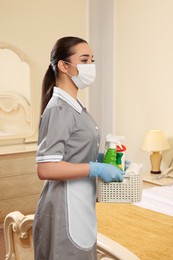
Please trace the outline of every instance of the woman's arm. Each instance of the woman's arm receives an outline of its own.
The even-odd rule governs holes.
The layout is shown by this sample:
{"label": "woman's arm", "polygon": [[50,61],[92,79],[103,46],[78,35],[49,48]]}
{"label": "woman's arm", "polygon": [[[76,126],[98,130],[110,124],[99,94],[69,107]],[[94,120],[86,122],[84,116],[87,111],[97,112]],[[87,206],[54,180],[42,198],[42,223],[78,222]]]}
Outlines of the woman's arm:
{"label": "woman's arm", "polygon": [[89,176],[89,173],[90,169],[89,164],[85,163],[78,164],[61,161],[59,162],[50,162],[38,163],[37,166],[37,172],[39,179],[44,180],[67,180],[80,178]]}

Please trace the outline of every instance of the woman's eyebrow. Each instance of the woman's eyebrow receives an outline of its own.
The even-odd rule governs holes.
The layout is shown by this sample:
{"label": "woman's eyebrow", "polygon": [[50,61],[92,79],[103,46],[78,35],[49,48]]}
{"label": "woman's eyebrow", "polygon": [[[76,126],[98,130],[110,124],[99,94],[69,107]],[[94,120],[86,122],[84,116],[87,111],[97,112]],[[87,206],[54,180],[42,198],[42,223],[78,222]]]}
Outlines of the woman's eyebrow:
{"label": "woman's eyebrow", "polygon": [[[90,57],[90,55],[88,54],[83,54],[78,57],[84,57],[82,56],[86,57]],[[95,55],[92,55],[92,59],[94,56]]]}

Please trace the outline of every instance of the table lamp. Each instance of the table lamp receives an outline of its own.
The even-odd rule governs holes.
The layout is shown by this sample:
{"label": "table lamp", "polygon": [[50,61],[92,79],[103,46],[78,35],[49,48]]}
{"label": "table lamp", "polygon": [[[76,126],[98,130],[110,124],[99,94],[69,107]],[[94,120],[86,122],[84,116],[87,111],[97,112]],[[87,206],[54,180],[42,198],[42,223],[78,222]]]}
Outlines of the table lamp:
{"label": "table lamp", "polygon": [[167,141],[162,131],[160,130],[149,130],[147,131],[146,131],[144,139],[142,144],[141,149],[148,152],[151,152],[150,158],[151,164],[151,173],[156,174],[160,174],[161,172],[160,167],[162,158],[161,151],[169,149],[169,146]]}

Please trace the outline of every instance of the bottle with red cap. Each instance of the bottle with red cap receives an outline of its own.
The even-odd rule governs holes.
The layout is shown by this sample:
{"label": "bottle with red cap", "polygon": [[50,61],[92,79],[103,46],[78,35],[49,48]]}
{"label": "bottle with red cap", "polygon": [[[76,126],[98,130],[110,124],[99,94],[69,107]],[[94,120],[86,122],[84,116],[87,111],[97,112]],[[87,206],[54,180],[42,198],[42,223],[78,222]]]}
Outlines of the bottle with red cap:
{"label": "bottle with red cap", "polygon": [[116,136],[112,134],[108,134],[106,137],[105,152],[103,162],[106,163],[112,164],[118,167],[122,170],[124,171],[125,169],[125,152],[126,148],[125,145],[122,145],[121,142],[125,139],[124,136]]}
{"label": "bottle with red cap", "polygon": [[123,171],[125,170],[125,156],[126,146],[124,145],[120,145],[122,146],[117,145],[116,148],[117,152],[116,157],[116,163],[119,168]]}

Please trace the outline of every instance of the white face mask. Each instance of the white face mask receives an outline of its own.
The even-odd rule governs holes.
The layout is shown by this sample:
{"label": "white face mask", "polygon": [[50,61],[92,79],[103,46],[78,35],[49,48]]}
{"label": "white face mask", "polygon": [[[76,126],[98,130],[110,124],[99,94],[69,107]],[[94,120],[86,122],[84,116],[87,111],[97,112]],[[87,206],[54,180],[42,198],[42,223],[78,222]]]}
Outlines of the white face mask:
{"label": "white face mask", "polygon": [[96,75],[96,69],[95,64],[77,64],[77,66],[72,64],[65,61],[65,63],[67,63],[73,66],[77,67],[78,71],[78,75],[76,76],[72,76],[68,74],[71,78],[75,85],[80,89],[82,89],[90,85],[95,81]]}

